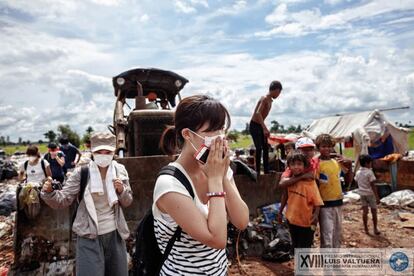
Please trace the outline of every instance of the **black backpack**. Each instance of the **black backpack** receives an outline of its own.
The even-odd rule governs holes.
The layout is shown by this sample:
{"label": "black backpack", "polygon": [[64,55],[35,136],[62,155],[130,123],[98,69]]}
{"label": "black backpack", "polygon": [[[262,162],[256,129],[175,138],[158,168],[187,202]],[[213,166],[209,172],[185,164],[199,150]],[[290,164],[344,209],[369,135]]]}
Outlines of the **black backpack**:
{"label": "black backpack", "polygon": [[[133,276],[153,276],[158,275],[176,240],[180,238],[182,231],[181,227],[178,226],[174,234],[167,244],[164,254],[161,254],[154,232],[154,219],[151,207],[149,209],[142,219],[137,228],[135,234],[135,251],[133,255]],[[173,176],[179,180],[181,184],[183,184],[194,200],[194,193],[191,184],[183,173],[176,167],[169,165],[162,168],[158,175],[169,175]]]}

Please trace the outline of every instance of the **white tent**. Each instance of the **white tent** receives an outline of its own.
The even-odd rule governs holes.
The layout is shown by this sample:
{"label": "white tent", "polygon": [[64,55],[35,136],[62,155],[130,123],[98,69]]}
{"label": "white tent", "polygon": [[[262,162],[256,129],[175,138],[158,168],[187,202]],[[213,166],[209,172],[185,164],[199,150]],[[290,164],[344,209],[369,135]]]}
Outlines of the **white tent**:
{"label": "white tent", "polygon": [[316,120],[303,132],[303,135],[308,137],[314,139],[320,134],[326,133],[331,135],[339,142],[345,141],[351,138],[353,138],[356,159],[361,154],[368,154],[368,146],[372,141],[375,142],[377,140],[387,132],[391,135],[395,152],[402,154],[406,153],[408,149],[408,130],[396,126],[385,117],[384,114],[377,110],[376,111],[356,113],[347,115],[327,117]]}

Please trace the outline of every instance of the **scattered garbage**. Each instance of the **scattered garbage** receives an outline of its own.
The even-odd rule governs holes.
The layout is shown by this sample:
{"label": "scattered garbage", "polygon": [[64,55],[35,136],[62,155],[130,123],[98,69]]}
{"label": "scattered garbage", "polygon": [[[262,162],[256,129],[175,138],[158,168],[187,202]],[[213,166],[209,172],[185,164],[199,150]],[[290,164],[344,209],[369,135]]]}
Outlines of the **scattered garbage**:
{"label": "scattered garbage", "polygon": [[232,164],[231,166],[234,171],[234,174],[237,175],[246,175],[252,179],[253,181],[257,181],[257,173],[252,169],[244,162],[236,159],[232,161],[231,160]]}
{"label": "scattered garbage", "polygon": [[17,206],[16,203],[16,185],[9,184],[5,184],[0,187],[0,215],[3,216],[9,216],[12,212],[16,211]]}
{"label": "scattered garbage", "polygon": [[276,224],[275,227],[276,234],[276,238],[271,241],[266,247],[262,255],[262,258],[267,261],[282,262],[289,261],[291,258],[292,248],[292,244],[289,232],[287,228],[284,224]]}
{"label": "scattered garbage", "polygon": [[258,207],[259,216],[250,221],[246,230],[240,233],[235,227],[229,224],[228,231],[228,245],[227,247],[229,259],[233,259],[237,253],[236,250],[238,249],[238,254],[243,257],[250,256],[261,256],[263,260],[275,262],[282,262],[289,261],[291,257],[292,248],[290,235],[288,229],[285,218],[283,218],[284,223],[281,224],[277,222],[277,217],[280,207],[280,203],[275,203],[264,206]]}
{"label": "scattered garbage", "polygon": [[401,212],[398,214],[401,220],[402,222],[403,220],[402,227],[407,228],[413,228],[414,230],[414,214],[412,213],[405,212]]}
{"label": "scattered garbage", "polygon": [[383,198],[391,194],[392,193],[392,189],[390,185],[389,184],[384,182],[385,183],[376,183],[377,190],[378,192],[379,198]]}
{"label": "scattered garbage", "polygon": [[361,196],[358,193],[358,189],[353,190],[345,193],[344,192],[343,201],[344,204],[349,203],[354,203],[358,201],[359,201]]}
{"label": "scattered garbage", "polygon": [[54,262],[47,264],[47,263],[43,265],[47,266],[46,271],[47,271],[45,275],[48,276],[69,276],[73,275],[73,273],[75,265],[75,261],[74,259],[71,259],[67,260],[63,260]]}
{"label": "scattered garbage", "polygon": [[414,161],[414,150],[410,150],[409,152],[408,150],[407,156],[405,156],[401,159],[408,161]]}
{"label": "scattered garbage", "polygon": [[406,206],[410,207],[414,207],[414,191],[407,189],[391,193],[390,195],[381,199],[380,202],[388,206],[393,206],[406,207]]}
{"label": "scattered garbage", "polygon": [[17,170],[18,172],[18,165],[16,162],[0,159],[0,180],[12,179],[12,178],[17,176],[18,175]]}
{"label": "scattered garbage", "polygon": [[261,207],[261,213],[262,213],[264,218],[264,222],[268,224],[271,224],[277,220],[278,213],[280,209],[281,204],[278,202],[265,206]]}

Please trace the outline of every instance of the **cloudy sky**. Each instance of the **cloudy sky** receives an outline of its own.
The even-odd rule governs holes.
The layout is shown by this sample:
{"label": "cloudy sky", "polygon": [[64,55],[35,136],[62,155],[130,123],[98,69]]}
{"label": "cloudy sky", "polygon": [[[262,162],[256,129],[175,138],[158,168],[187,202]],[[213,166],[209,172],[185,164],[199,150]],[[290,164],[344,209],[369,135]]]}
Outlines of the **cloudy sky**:
{"label": "cloudy sky", "polygon": [[103,129],[111,123],[114,101],[111,77],[129,69],[139,67],[152,67],[175,71],[190,80],[182,92],[183,96],[199,93],[207,93],[222,100],[229,109],[233,120],[232,128],[242,129],[248,121],[257,99],[266,93],[269,83],[276,78],[285,86],[282,94],[274,103],[268,121],[276,120],[285,125],[298,124],[307,125],[314,119],[333,114],[409,105],[411,110],[386,113],[391,120],[406,123],[414,119],[414,0],[324,0],[318,1],[296,0],[231,0],[86,0],[78,1],[56,0],[0,0],[0,135],[35,140],[44,138],[42,134],[60,124],[68,124],[82,134],[89,124],[96,129]]}

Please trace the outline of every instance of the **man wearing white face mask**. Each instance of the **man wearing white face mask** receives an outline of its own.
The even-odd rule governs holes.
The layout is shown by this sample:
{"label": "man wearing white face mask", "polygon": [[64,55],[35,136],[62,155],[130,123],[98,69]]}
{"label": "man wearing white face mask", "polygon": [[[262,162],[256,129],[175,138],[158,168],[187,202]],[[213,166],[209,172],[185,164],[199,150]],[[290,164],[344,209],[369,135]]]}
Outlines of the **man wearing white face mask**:
{"label": "man wearing white face mask", "polygon": [[[128,207],[132,202],[132,193],[129,183],[128,174],[124,166],[113,160],[116,140],[115,136],[109,133],[98,133],[91,134],[91,147],[93,159],[88,166],[89,176],[86,187],[78,207],[76,217],[73,223],[72,229],[78,235],[76,250],[76,275],[128,275],[126,246],[124,240],[129,237],[129,230],[121,207]],[[42,199],[53,208],[62,208],[70,205],[81,193],[81,168],[76,168],[70,176],[62,190],[53,190],[50,182],[46,182],[41,193]]]}

